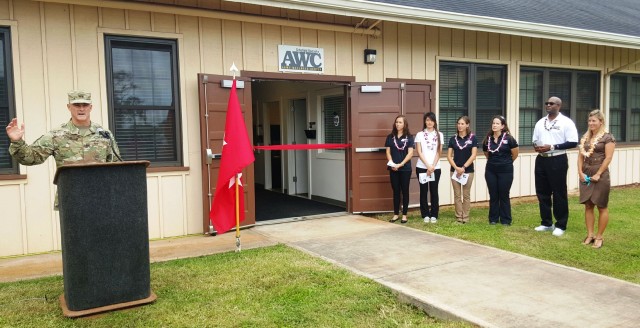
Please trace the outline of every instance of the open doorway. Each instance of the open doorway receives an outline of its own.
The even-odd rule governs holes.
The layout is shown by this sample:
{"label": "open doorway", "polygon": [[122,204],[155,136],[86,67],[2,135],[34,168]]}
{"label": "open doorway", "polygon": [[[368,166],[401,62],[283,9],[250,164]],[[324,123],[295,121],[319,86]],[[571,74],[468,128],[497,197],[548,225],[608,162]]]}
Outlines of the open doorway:
{"label": "open doorway", "polygon": [[[383,142],[390,129],[389,124],[399,114],[405,114],[412,121],[419,121],[424,113],[431,111],[435,105],[433,94],[435,81],[401,81],[358,83],[351,77],[331,76],[313,76],[256,72],[246,72],[246,77],[239,77],[237,93],[251,141],[256,146],[278,143],[289,145],[297,143],[315,149],[294,151],[306,151],[306,156],[292,156],[293,150],[263,149],[256,152],[256,161],[241,171],[246,182],[244,190],[246,218],[242,226],[256,225],[256,208],[260,211],[259,221],[274,223],[276,218],[286,220],[338,211],[356,213],[389,211],[392,207]],[[226,114],[232,77],[208,74],[198,74],[200,100],[202,157],[203,227],[205,232],[214,233],[209,217],[210,207],[217,183],[224,134]],[[418,204],[417,182],[412,184],[410,204]],[[304,202],[311,201],[340,208],[319,209]],[[307,186],[292,184],[302,174],[307,176]],[[341,144],[349,149],[327,149],[326,144]],[[305,108],[304,112],[297,115],[290,112],[292,108]],[[304,140],[300,140],[301,134],[300,125],[305,125]],[[275,195],[285,200],[271,199],[268,195]],[[298,171],[296,166],[305,169],[307,173]],[[260,195],[265,190],[274,194]],[[294,204],[301,210],[293,209]],[[256,206],[257,200],[262,202]]]}
{"label": "open doorway", "polygon": [[[281,219],[295,219],[332,213],[342,213],[346,211],[347,184],[346,179],[346,154],[344,149],[325,149],[301,150],[285,149],[283,150],[260,150],[256,152],[255,179],[256,222],[263,222]],[[252,80],[253,126],[253,140],[256,145],[298,145],[332,143],[345,143],[347,106],[346,85],[327,82]]]}

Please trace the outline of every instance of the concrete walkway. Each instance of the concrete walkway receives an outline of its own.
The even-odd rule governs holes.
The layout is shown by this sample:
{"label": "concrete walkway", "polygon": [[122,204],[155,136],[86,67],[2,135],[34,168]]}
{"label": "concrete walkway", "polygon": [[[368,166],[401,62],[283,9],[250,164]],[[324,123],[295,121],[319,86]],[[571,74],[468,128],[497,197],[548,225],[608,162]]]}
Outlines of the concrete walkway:
{"label": "concrete walkway", "polygon": [[[394,290],[402,300],[413,303],[435,317],[463,320],[485,327],[637,327],[640,320],[640,285],[634,284],[496,249],[470,243],[356,215],[259,226],[242,231],[243,250],[283,243],[334,263],[356,273],[370,278]],[[234,233],[228,233],[217,237],[201,236],[153,241],[150,246],[152,262],[235,250]],[[61,254],[47,254],[0,260],[0,281],[11,281],[61,273]]]}

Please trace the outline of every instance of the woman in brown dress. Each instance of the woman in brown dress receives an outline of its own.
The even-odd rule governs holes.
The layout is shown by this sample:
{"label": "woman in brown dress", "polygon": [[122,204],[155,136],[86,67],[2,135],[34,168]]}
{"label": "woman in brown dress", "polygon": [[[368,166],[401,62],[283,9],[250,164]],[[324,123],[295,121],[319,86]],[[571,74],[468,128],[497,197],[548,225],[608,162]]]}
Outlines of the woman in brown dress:
{"label": "woman in brown dress", "polygon": [[[578,160],[578,169],[580,182],[580,203],[585,204],[585,223],[588,235],[582,243],[586,245],[593,243],[593,248],[600,248],[603,244],[603,234],[605,230],[609,219],[608,206],[610,187],[610,179],[608,167],[612,159],[615,147],[615,138],[605,130],[605,119],[603,113],[599,110],[594,110],[589,113],[588,124],[588,130],[581,139],[579,147]],[[597,234],[594,235],[595,218],[594,211],[596,205],[599,211],[598,228]]]}

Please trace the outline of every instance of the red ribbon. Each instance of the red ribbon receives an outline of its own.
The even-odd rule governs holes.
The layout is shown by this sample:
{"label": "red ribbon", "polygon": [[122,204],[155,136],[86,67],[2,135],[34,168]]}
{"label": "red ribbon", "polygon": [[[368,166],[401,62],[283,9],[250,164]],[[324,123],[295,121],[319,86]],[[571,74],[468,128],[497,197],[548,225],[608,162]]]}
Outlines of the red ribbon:
{"label": "red ribbon", "polygon": [[283,145],[254,146],[254,150],[301,150],[322,149],[333,149],[350,148],[352,144],[287,144]]}

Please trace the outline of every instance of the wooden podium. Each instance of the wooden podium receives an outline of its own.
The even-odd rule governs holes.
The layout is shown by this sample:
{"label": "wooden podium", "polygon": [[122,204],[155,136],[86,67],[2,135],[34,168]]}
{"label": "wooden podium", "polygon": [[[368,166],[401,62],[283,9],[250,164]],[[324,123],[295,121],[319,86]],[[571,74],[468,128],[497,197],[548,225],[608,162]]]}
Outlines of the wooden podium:
{"label": "wooden podium", "polygon": [[58,195],[62,248],[64,294],[60,296],[60,304],[66,317],[79,317],[153,302],[156,298],[150,287],[150,273],[146,173],[147,161],[83,164],[73,164],[59,167],[53,181],[58,187]]}

